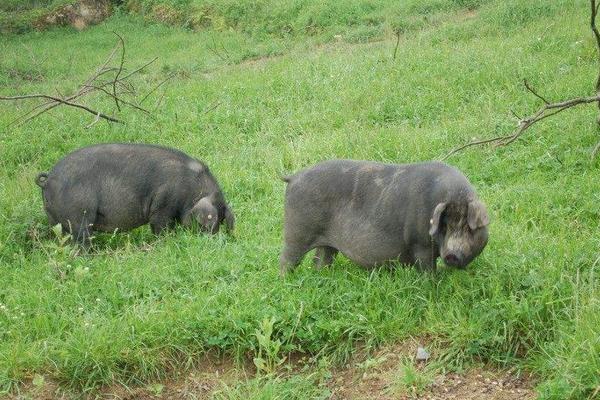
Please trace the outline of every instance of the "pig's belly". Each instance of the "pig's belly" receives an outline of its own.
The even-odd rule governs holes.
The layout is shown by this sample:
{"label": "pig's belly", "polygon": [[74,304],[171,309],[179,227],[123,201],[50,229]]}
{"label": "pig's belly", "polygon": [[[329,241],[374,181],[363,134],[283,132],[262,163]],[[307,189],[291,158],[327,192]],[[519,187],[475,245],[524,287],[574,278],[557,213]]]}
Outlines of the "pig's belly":
{"label": "pig's belly", "polygon": [[394,261],[409,264],[414,262],[412,255],[407,247],[398,236],[393,236],[381,231],[375,227],[365,226],[360,228],[346,229],[338,235],[330,235],[330,245],[338,250],[348,258],[354,262],[364,267],[373,267],[387,264]]}
{"label": "pig's belly", "polygon": [[144,215],[142,207],[137,204],[126,203],[121,205],[121,207],[114,207],[108,208],[104,207],[100,207],[97,212],[96,219],[93,225],[93,229],[97,231],[110,232],[117,230],[125,231],[133,229],[147,223],[148,219]]}

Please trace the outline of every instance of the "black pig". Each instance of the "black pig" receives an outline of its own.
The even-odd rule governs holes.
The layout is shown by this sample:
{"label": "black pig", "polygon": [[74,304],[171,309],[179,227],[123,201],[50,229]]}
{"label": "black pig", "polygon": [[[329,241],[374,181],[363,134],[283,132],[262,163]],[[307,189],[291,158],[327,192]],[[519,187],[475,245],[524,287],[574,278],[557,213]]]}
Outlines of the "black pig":
{"label": "black pig", "polygon": [[413,164],[386,164],[374,162],[346,160],[329,160],[282,179],[288,183],[285,199],[284,247],[280,257],[281,275],[297,266],[308,251],[316,248],[315,262],[318,267],[330,264],[338,251],[361,266],[371,267],[397,261],[406,264],[413,264],[425,269],[435,269],[435,261],[440,255],[447,265],[463,268],[477,256],[487,244],[489,219],[484,204],[479,200],[472,186],[464,175],[455,168],[440,162],[428,162]]}
{"label": "black pig", "polygon": [[59,161],[49,173],[39,173],[35,183],[42,188],[44,207],[51,225],[60,223],[65,232],[70,232],[73,238],[81,244],[88,244],[91,231],[111,232],[117,229],[124,231],[149,223],[153,232],[157,234],[178,222],[188,226],[196,220],[202,230],[211,233],[216,233],[223,222],[229,232],[234,228],[234,216],[226,202],[217,182],[205,164],[177,150],[153,145],[139,144],[99,144],[76,150]]}

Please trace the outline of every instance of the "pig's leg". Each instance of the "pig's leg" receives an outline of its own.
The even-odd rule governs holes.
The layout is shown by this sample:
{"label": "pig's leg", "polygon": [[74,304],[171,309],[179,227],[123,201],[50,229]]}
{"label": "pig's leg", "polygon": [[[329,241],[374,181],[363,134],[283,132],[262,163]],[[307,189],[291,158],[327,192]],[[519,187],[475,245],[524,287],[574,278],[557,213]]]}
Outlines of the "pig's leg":
{"label": "pig's leg", "polygon": [[419,270],[435,272],[436,268],[436,263],[435,263],[437,256],[430,247],[416,247],[413,251],[414,263]]}
{"label": "pig's leg", "polygon": [[164,212],[159,212],[153,214],[150,218],[149,222],[151,227],[152,232],[156,235],[160,234],[163,230],[168,229],[173,226],[174,220],[172,216],[168,213]]}
{"label": "pig's leg", "polygon": [[161,233],[163,230],[171,228],[174,224],[175,220],[176,210],[171,205],[172,201],[171,201],[169,192],[166,190],[160,190],[155,196],[152,202],[152,206],[150,210],[149,218],[149,222],[152,232],[157,235]]}
{"label": "pig's leg", "polygon": [[67,219],[67,226],[63,225],[63,231],[67,230],[75,241],[84,247],[88,247],[91,243],[90,239],[91,235],[91,229],[95,220],[96,213],[94,211],[93,213],[88,210],[84,210],[78,215]]}
{"label": "pig's leg", "polygon": [[304,256],[310,249],[310,247],[302,245],[291,245],[286,243],[280,257],[280,275],[284,277],[286,273],[291,271],[300,264]]}
{"label": "pig's leg", "polygon": [[322,247],[317,247],[314,258],[315,267],[320,268],[331,265],[335,256],[338,252],[338,250],[332,247],[328,246],[320,246]]}

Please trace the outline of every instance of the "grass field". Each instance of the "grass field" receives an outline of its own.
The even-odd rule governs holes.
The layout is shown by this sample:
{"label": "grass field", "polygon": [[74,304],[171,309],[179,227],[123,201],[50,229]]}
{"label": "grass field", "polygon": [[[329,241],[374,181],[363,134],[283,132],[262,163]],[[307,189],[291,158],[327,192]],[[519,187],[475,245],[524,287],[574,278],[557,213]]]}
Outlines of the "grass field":
{"label": "grass field", "polygon": [[[234,359],[261,358],[260,376],[234,383],[218,395],[224,398],[327,398],[328,371],[360,349],[373,349],[414,337],[427,337],[438,355],[433,364],[439,371],[460,371],[479,365],[533,372],[541,399],[582,399],[600,396],[600,159],[590,160],[590,152],[600,138],[594,105],[579,107],[539,123],[510,147],[470,149],[448,160],[468,175],[491,212],[490,243],[466,272],[441,268],[437,275],[422,274],[411,268],[365,271],[340,256],[330,269],[313,270],[309,258],[284,281],[278,275],[278,256],[281,245],[284,184],[277,177],[328,158],[354,158],[403,163],[438,158],[465,141],[509,133],[517,123],[510,111],[526,116],[541,104],[521,86],[524,77],[551,100],[592,94],[599,62],[589,27],[588,3],[582,0],[408,1],[398,5],[345,0],[333,11],[322,3],[290,0],[272,11],[268,2],[259,3],[274,14],[259,20],[250,18],[256,10],[240,7],[238,20],[223,11],[222,23],[194,29],[165,25],[122,11],[101,25],[79,32],[65,28],[0,37],[0,95],[70,92],[102,62],[116,42],[113,30],[123,35],[132,67],[157,56],[159,60],[144,71],[137,84],[147,90],[173,72],[177,75],[148,99],[156,118],[130,110],[119,115],[127,124],[92,123],[93,115],[61,107],[20,127],[4,127],[32,104],[0,102],[0,391],[13,391],[33,377],[43,376],[77,392],[88,392],[105,383],[143,384],[164,378],[174,370],[192,369],[197,358],[210,350]],[[175,147],[208,162],[238,217],[235,235],[202,236],[181,228],[155,238],[146,226],[128,234],[98,235],[94,253],[82,256],[51,233],[34,178],[65,154],[86,144],[117,141],[155,143]],[[278,363],[290,353],[312,355],[316,362],[293,376],[279,374]],[[117,113],[111,99],[94,99],[94,108]],[[396,28],[403,28],[397,58],[393,59]]]}

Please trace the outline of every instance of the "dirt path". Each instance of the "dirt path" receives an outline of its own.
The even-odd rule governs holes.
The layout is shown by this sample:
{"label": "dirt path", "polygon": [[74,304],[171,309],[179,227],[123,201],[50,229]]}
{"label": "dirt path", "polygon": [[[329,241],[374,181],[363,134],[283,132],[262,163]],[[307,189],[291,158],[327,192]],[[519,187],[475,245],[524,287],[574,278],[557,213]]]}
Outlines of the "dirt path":
{"label": "dirt path", "polygon": [[[535,399],[536,395],[533,389],[534,383],[529,377],[516,375],[509,372],[490,368],[477,368],[469,370],[462,374],[436,372],[435,368],[429,368],[427,363],[415,361],[415,357],[419,343],[415,339],[400,344],[384,347],[368,358],[360,357],[348,366],[334,373],[329,386],[332,392],[331,400],[352,399],[393,400],[415,399],[448,400],[452,399],[463,400],[514,400]],[[427,362],[435,362],[434,356]]]}
{"label": "dirt path", "polygon": [[[414,361],[419,341],[411,339],[401,343],[385,346],[370,354],[360,351],[344,366],[337,367],[331,370],[331,378],[325,383],[331,393],[330,400],[401,400],[416,399],[439,400],[535,400],[534,383],[530,377],[492,368],[475,368],[462,373],[445,373],[431,367],[435,361],[435,351],[428,362]],[[152,400],[211,399],[214,393],[225,385],[233,385],[253,377],[255,372],[251,362],[242,367],[233,360],[207,356],[192,370],[169,379],[135,387],[116,385],[104,387],[86,398],[90,399],[133,400]],[[9,400],[35,399],[40,400],[71,400],[81,398],[81,394],[67,393],[55,382],[38,378],[36,383],[32,380],[22,388],[21,393],[8,396]],[[301,363],[297,357],[293,357],[292,370],[300,370]]]}

